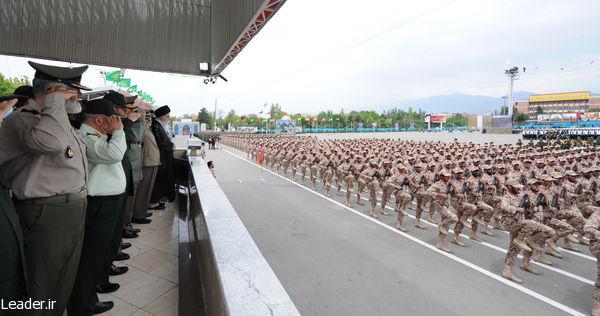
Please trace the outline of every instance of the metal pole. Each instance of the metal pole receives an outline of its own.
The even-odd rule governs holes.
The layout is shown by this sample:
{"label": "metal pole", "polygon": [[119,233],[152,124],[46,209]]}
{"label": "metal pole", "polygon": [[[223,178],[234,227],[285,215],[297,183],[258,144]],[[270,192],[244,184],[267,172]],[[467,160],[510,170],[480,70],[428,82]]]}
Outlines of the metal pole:
{"label": "metal pole", "polygon": [[213,127],[213,131],[216,131],[217,112],[217,98],[215,98],[215,102],[214,117]]}
{"label": "metal pole", "polygon": [[514,74],[510,76],[510,87],[509,96],[508,109],[508,113],[511,117],[513,113],[513,107],[512,105],[513,101],[513,96],[514,80],[515,76]]}

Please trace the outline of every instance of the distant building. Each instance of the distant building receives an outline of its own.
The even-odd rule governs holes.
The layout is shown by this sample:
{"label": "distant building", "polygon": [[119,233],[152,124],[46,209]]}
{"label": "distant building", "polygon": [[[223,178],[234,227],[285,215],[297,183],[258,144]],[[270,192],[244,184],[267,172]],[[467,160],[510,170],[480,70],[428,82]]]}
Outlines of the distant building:
{"label": "distant building", "polygon": [[600,96],[592,96],[591,92],[587,91],[582,91],[580,92],[573,92],[531,95],[528,100],[516,100],[512,103],[519,113],[526,113],[531,118],[535,118],[536,116],[537,109],[540,108],[544,114],[584,113],[592,109],[600,108]]}

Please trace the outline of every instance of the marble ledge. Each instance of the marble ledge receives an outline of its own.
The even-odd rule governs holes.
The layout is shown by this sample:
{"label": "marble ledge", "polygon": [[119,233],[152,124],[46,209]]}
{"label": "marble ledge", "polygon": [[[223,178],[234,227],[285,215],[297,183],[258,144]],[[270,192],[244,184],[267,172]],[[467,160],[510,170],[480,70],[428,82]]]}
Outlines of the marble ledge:
{"label": "marble ledge", "polygon": [[210,244],[214,255],[229,315],[300,315],[293,302],[260,251],[224,193],[200,157],[189,157],[192,171],[208,232]]}

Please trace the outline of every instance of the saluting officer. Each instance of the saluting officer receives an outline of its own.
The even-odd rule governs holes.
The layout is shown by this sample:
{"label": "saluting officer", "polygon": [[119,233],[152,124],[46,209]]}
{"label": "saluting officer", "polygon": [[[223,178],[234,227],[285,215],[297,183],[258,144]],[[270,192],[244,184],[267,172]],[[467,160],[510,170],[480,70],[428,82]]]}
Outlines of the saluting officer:
{"label": "saluting officer", "polygon": [[29,295],[35,300],[56,300],[53,311],[36,310],[29,313],[37,315],[62,315],[70,295],[79,264],[85,223],[87,172],[86,146],[81,136],[71,127],[65,109],[77,100],[80,89],[91,90],[80,84],[82,74],[87,70],[87,66],[72,68],[52,66],[28,62],[36,71],[33,81],[34,99],[8,117],[0,129],[0,171],[11,183],[14,204],[22,226],[27,263],[26,267]]}
{"label": "saluting officer", "polygon": [[[106,100],[99,99],[88,102],[85,112],[85,119],[79,131],[87,141],[87,155],[90,167],[89,172],[88,199],[83,248],[77,276],[73,292],[68,305],[68,313],[75,315],[91,315],[110,310],[115,304],[111,301],[99,302],[96,292],[96,286],[104,270],[112,260],[113,253],[111,235],[115,233],[115,226],[119,219],[119,210],[127,196],[126,191],[126,179],[124,170],[121,162],[127,149],[123,125],[120,118],[115,116],[114,105]],[[111,136],[109,141],[107,136],[110,132]]]}

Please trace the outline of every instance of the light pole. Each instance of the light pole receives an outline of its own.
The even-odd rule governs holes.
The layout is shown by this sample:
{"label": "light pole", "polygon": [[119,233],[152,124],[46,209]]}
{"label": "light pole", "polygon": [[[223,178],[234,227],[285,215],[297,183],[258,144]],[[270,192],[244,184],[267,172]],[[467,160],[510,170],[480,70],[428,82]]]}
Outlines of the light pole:
{"label": "light pole", "polygon": [[513,105],[512,107],[513,100],[513,96],[514,80],[518,80],[519,69],[518,67],[515,67],[505,70],[505,74],[509,77],[510,82],[510,86],[508,98],[508,113],[512,118],[513,110]]}

